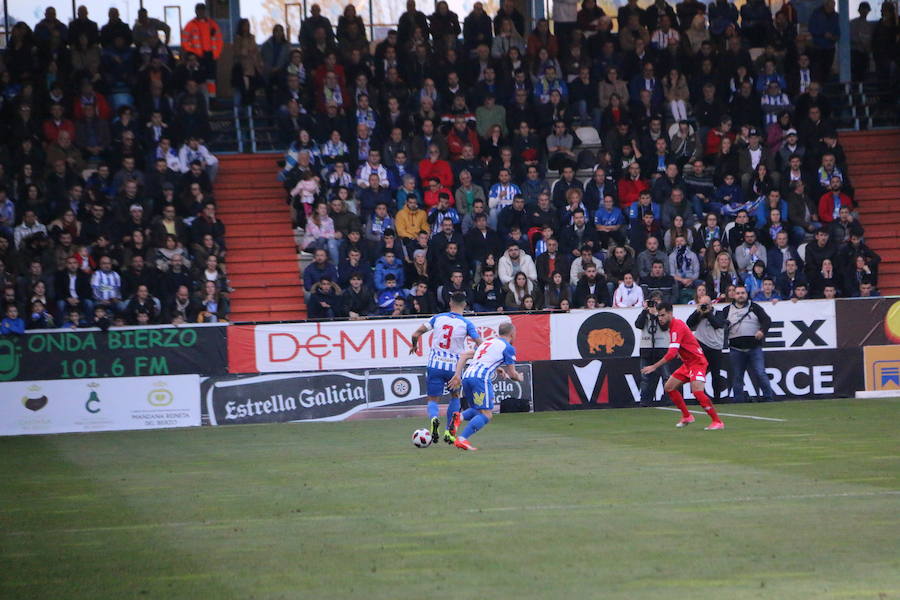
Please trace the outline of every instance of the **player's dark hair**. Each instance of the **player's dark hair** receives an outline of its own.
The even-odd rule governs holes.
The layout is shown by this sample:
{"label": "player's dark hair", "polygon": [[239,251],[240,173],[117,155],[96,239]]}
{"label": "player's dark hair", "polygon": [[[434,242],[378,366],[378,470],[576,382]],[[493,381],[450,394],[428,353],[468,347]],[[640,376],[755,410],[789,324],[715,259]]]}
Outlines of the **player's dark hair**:
{"label": "player's dark hair", "polygon": [[673,312],[673,307],[672,303],[668,302],[660,302],[662,303],[658,303],[656,307],[658,311],[663,310],[670,313]]}
{"label": "player's dark hair", "polygon": [[450,303],[456,305],[463,305],[467,304],[467,299],[465,294],[459,293],[454,293],[450,295]]}

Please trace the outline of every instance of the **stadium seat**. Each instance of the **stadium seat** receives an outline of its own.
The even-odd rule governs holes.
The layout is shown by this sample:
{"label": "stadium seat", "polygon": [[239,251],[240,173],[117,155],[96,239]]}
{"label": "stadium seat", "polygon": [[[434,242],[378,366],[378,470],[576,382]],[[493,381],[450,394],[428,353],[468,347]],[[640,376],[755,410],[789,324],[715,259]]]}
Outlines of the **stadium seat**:
{"label": "stadium seat", "polygon": [[591,126],[583,126],[575,129],[575,134],[581,142],[581,148],[588,149],[600,148],[602,146],[602,142],[596,129]]}
{"label": "stadium seat", "polygon": [[801,244],[800,244],[797,249],[798,254],[801,259],[805,264],[806,258],[806,253],[807,243],[805,242]]}

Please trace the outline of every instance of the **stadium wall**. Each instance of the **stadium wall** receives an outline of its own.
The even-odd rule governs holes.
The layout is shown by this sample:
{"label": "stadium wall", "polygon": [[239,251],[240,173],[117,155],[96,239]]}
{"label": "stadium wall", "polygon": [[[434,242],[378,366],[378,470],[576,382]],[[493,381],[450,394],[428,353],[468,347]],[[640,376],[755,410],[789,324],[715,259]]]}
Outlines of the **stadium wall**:
{"label": "stadium wall", "polygon": [[[417,415],[424,411],[424,344],[410,353],[410,339],[419,319],[400,319],[264,325],[200,325],[67,331],[47,330],[0,338],[0,435],[277,422],[313,421]],[[505,410],[570,410],[635,406],[638,376],[636,309],[606,309],[556,314],[474,316],[473,320],[483,336],[490,337],[505,320],[517,325],[517,360],[527,379],[523,387],[500,381],[496,390]],[[878,389],[900,391],[900,301],[895,297],[765,305],[774,322],[766,341],[766,365],[778,398],[848,397],[865,387],[865,373]],[[692,307],[676,307],[676,315],[685,318]],[[756,385],[748,379],[746,386],[751,395]]]}

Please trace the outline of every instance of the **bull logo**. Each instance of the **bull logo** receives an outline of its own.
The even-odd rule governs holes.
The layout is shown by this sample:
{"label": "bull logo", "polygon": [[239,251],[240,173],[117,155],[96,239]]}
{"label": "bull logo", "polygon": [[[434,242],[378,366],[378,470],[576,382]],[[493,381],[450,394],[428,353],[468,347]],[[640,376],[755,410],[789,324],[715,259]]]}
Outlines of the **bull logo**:
{"label": "bull logo", "polygon": [[635,334],[631,324],[624,318],[615,312],[609,311],[596,311],[584,320],[579,328],[577,336],[577,347],[582,358],[593,359],[615,357],[627,357],[631,356],[635,347]]}
{"label": "bull logo", "polygon": [[625,343],[621,333],[613,329],[607,328],[592,330],[588,335],[587,339],[589,349],[591,353],[598,353],[602,347],[607,355],[612,354],[616,348],[621,346]]}

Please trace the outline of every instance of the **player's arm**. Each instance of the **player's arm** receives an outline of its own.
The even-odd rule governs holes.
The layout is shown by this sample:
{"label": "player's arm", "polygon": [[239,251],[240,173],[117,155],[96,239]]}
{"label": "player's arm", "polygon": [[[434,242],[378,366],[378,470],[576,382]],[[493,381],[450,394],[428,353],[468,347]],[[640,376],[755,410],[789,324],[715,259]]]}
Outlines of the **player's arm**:
{"label": "player's arm", "polygon": [[648,374],[653,372],[677,356],[680,346],[678,333],[670,328],[670,344],[667,353],[659,360],[655,363],[647,366],[640,370],[642,374]]}
{"label": "player's arm", "polygon": [[458,389],[461,385],[461,376],[466,364],[475,354],[474,350],[463,352],[460,356],[453,376],[446,386],[451,389]]}
{"label": "player's arm", "polygon": [[524,375],[517,371],[514,364],[504,365],[499,369],[498,368],[498,373],[502,373],[509,379],[513,381],[517,381],[521,382],[524,381]]}
{"label": "player's arm", "polygon": [[409,353],[411,355],[415,353],[418,347],[418,342],[421,336],[431,329],[429,323],[423,323],[412,335],[411,340],[411,345]]}
{"label": "player's arm", "polygon": [[505,375],[509,379],[513,381],[524,381],[524,376],[517,371],[516,372],[515,365],[516,359],[514,349],[508,343],[503,353],[503,365],[498,369],[498,373]]}

